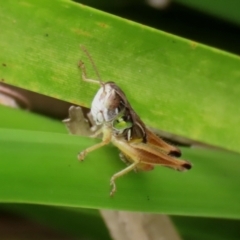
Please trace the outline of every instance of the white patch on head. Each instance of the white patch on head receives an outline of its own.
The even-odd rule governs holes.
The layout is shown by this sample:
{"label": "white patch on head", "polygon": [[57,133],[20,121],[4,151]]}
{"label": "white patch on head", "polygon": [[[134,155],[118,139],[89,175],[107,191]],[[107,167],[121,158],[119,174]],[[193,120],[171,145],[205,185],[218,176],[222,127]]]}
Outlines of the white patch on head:
{"label": "white patch on head", "polygon": [[112,94],[113,96],[113,90],[115,93],[115,90],[108,84],[104,85],[106,86],[100,88],[94,98],[92,102],[91,109],[91,113],[96,124],[99,125],[103,124],[105,122],[111,121],[115,118],[118,113],[118,109],[116,113],[116,110],[115,111],[116,114],[113,117],[112,115],[109,111],[108,107],[109,105],[109,98]]}
{"label": "white patch on head", "polygon": [[103,92],[103,88],[101,87],[98,91],[94,98],[92,102],[91,109],[91,113],[93,117],[93,119],[97,125],[100,125],[101,123],[101,121],[98,121],[99,115],[98,117],[99,113],[100,108],[101,110],[102,101],[99,100],[101,95]]}

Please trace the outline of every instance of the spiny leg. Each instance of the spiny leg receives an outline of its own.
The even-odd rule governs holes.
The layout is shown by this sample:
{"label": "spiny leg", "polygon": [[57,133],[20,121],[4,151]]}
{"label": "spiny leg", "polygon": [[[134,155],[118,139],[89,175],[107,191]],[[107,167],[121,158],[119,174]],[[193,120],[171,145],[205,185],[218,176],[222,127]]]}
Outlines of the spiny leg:
{"label": "spiny leg", "polygon": [[101,142],[90,147],[84,150],[78,154],[78,158],[80,161],[84,160],[85,156],[90,152],[91,152],[99,148],[101,148],[101,147],[110,143],[112,135],[112,130],[110,128],[106,128],[104,129],[103,130],[103,135],[102,142]]}
{"label": "spiny leg", "polygon": [[119,172],[115,173],[111,178],[110,180],[110,184],[112,187],[112,189],[110,193],[110,196],[113,196],[116,191],[116,187],[115,180],[120,177],[126,174],[132,170],[135,169],[135,168],[139,162],[135,162],[133,163],[124,169]]}
{"label": "spiny leg", "polygon": [[87,78],[86,70],[85,65],[81,60],[80,60],[78,65],[81,70],[82,74],[82,80],[88,82],[94,83],[96,84],[100,84],[101,86],[101,82],[100,80],[96,80]]}

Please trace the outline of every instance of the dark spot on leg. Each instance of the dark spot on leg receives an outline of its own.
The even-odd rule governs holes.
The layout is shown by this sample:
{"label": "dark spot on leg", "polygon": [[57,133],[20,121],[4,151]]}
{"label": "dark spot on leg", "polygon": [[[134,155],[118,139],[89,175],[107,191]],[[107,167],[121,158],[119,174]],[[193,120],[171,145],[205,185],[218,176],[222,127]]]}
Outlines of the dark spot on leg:
{"label": "dark spot on leg", "polygon": [[181,166],[188,170],[192,168],[192,165],[189,163],[185,163]]}
{"label": "dark spot on leg", "polygon": [[181,157],[181,151],[179,150],[174,150],[176,151],[171,151],[168,155],[175,157]]}

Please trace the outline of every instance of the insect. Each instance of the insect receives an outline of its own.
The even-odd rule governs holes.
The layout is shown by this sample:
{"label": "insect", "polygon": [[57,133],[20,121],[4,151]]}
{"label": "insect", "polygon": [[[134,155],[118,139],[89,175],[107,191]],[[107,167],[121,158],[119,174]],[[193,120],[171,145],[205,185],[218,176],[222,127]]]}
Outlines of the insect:
{"label": "insect", "polygon": [[83,47],[81,47],[90,60],[98,76],[99,80],[88,79],[86,73],[85,65],[81,60],[79,63],[79,67],[81,70],[83,81],[99,84],[100,88],[93,99],[91,107],[91,114],[96,125],[100,125],[101,127],[94,135],[96,136],[102,133],[102,141],[84,150],[78,154],[78,159],[81,161],[91,152],[96,150],[112,142],[120,151],[120,157],[128,166],[122,170],[113,175],[110,180],[110,184],[112,187],[110,194],[112,197],[117,190],[115,180],[120,177],[133,170],[140,171],[148,171],[154,169],[155,164],[171,168],[180,171],[188,170],[192,167],[190,162],[176,158],[181,156],[181,151],[177,147],[170,145],[164,141],[147,128],[143,122],[133,109],[127,99],[123,91],[113,82],[101,82],[98,72],[92,59],[87,50]]}

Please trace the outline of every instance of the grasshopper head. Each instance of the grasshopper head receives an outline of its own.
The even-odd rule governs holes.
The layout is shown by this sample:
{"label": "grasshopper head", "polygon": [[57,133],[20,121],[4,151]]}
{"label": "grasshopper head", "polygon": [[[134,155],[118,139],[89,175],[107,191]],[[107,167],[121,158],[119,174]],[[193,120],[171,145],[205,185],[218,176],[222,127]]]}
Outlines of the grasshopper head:
{"label": "grasshopper head", "polygon": [[124,101],[125,103],[125,95],[118,94],[123,92],[117,87],[115,83],[111,82],[106,82],[108,83],[103,83],[102,87],[99,89],[92,102],[91,111],[91,113],[96,124],[100,125],[106,122],[111,122],[118,118],[120,113],[124,110],[125,106]]}

